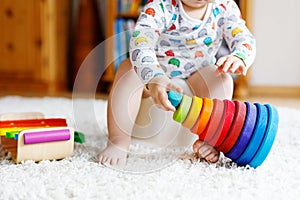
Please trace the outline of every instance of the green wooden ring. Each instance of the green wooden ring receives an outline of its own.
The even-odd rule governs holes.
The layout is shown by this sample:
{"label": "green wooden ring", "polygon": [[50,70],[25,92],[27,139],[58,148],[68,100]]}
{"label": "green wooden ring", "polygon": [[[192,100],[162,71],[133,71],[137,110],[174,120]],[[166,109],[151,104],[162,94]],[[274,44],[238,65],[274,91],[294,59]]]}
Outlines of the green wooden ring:
{"label": "green wooden ring", "polygon": [[189,112],[192,102],[192,98],[188,96],[184,95],[183,96],[182,100],[178,108],[174,113],[173,115],[173,119],[178,122],[181,123],[185,120]]}

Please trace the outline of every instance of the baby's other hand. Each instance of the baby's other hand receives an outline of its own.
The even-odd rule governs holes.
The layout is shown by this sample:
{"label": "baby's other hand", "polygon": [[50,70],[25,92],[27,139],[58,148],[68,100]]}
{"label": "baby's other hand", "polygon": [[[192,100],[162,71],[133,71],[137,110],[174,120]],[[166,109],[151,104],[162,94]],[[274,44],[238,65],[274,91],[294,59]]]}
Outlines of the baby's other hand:
{"label": "baby's other hand", "polygon": [[183,92],[182,89],[174,85],[168,77],[164,75],[160,76],[155,77],[149,81],[148,86],[149,91],[151,96],[153,99],[155,104],[159,107],[167,111],[172,111],[174,112],[176,110],[174,106],[172,105],[168,99],[168,94],[166,93],[170,90],[174,90],[181,93]]}
{"label": "baby's other hand", "polygon": [[239,75],[243,75],[245,76],[247,72],[247,69],[245,64],[243,60],[240,58],[236,56],[232,55],[228,55],[220,58],[219,59],[216,64],[217,68],[215,75],[217,75],[221,73],[231,73]]}

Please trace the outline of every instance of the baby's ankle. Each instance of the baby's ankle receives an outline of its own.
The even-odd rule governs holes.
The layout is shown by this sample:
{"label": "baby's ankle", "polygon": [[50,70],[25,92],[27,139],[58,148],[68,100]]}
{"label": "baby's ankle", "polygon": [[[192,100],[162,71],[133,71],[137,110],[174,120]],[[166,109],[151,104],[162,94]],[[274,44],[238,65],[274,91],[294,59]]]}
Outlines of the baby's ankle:
{"label": "baby's ankle", "polygon": [[126,152],[129,148],[130,142],[121,140],[115,140],[111,141],[113,140],[108,140],[107,146],[110,147],[108,146],[113,146],[117,148],[119,148],[123,150],[126,150]]}

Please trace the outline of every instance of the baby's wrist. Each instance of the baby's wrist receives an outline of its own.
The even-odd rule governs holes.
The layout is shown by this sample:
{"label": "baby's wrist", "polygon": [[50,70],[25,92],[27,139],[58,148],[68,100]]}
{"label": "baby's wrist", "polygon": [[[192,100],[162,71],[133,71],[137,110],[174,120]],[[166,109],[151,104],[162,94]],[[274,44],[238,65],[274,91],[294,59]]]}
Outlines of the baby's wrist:
{"label": "baby's wrist", "polygon": [[145,88],[149,88],[149,85],[156,84],[161,85],[165,85],[170,82],[170,80],[165,74],[161,74],[161,75],[156,76],[151,79],[145,86],[147,87]]}
{"label": "baby's wrist", "polygon": [[238,53],[233,53],[235,54],[230,54],[233,56],[237,58],[242,61],[242,62],[244,66],[244,68],[248,68],[247,67],[245,60],[246,59],[242,54]]}

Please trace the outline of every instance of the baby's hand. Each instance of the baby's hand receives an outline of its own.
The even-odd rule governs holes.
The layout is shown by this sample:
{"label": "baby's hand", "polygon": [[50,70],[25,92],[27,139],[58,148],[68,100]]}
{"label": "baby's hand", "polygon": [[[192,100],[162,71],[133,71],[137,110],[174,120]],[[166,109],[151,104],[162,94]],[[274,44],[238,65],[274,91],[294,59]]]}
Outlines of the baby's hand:
{"label": "baby's hand", "polygon": [[216,64],[217,67],[216,74],[217,75],[221,73],[227,73],[227,72],[239,75],[246,75],[247,69],[245,64],[243,60],[240,58],[236,56],[232,55],[228,55],[220,58],[219,59]]}
{"label": "baby's hand", "polygon": [[168,96],[167,91],[172,90],[174,90],[181,93],[184,92],[179,87],[175,86],[167,76],[161,75],[163,76],[159,76],[155,77],[149,81],[148,86],[149,91],[151,96],[153,99],[155,104],[163,109],[167,111],[172,111],[174,112],[176,110],[174,106],[172,105],[168,99]]}

